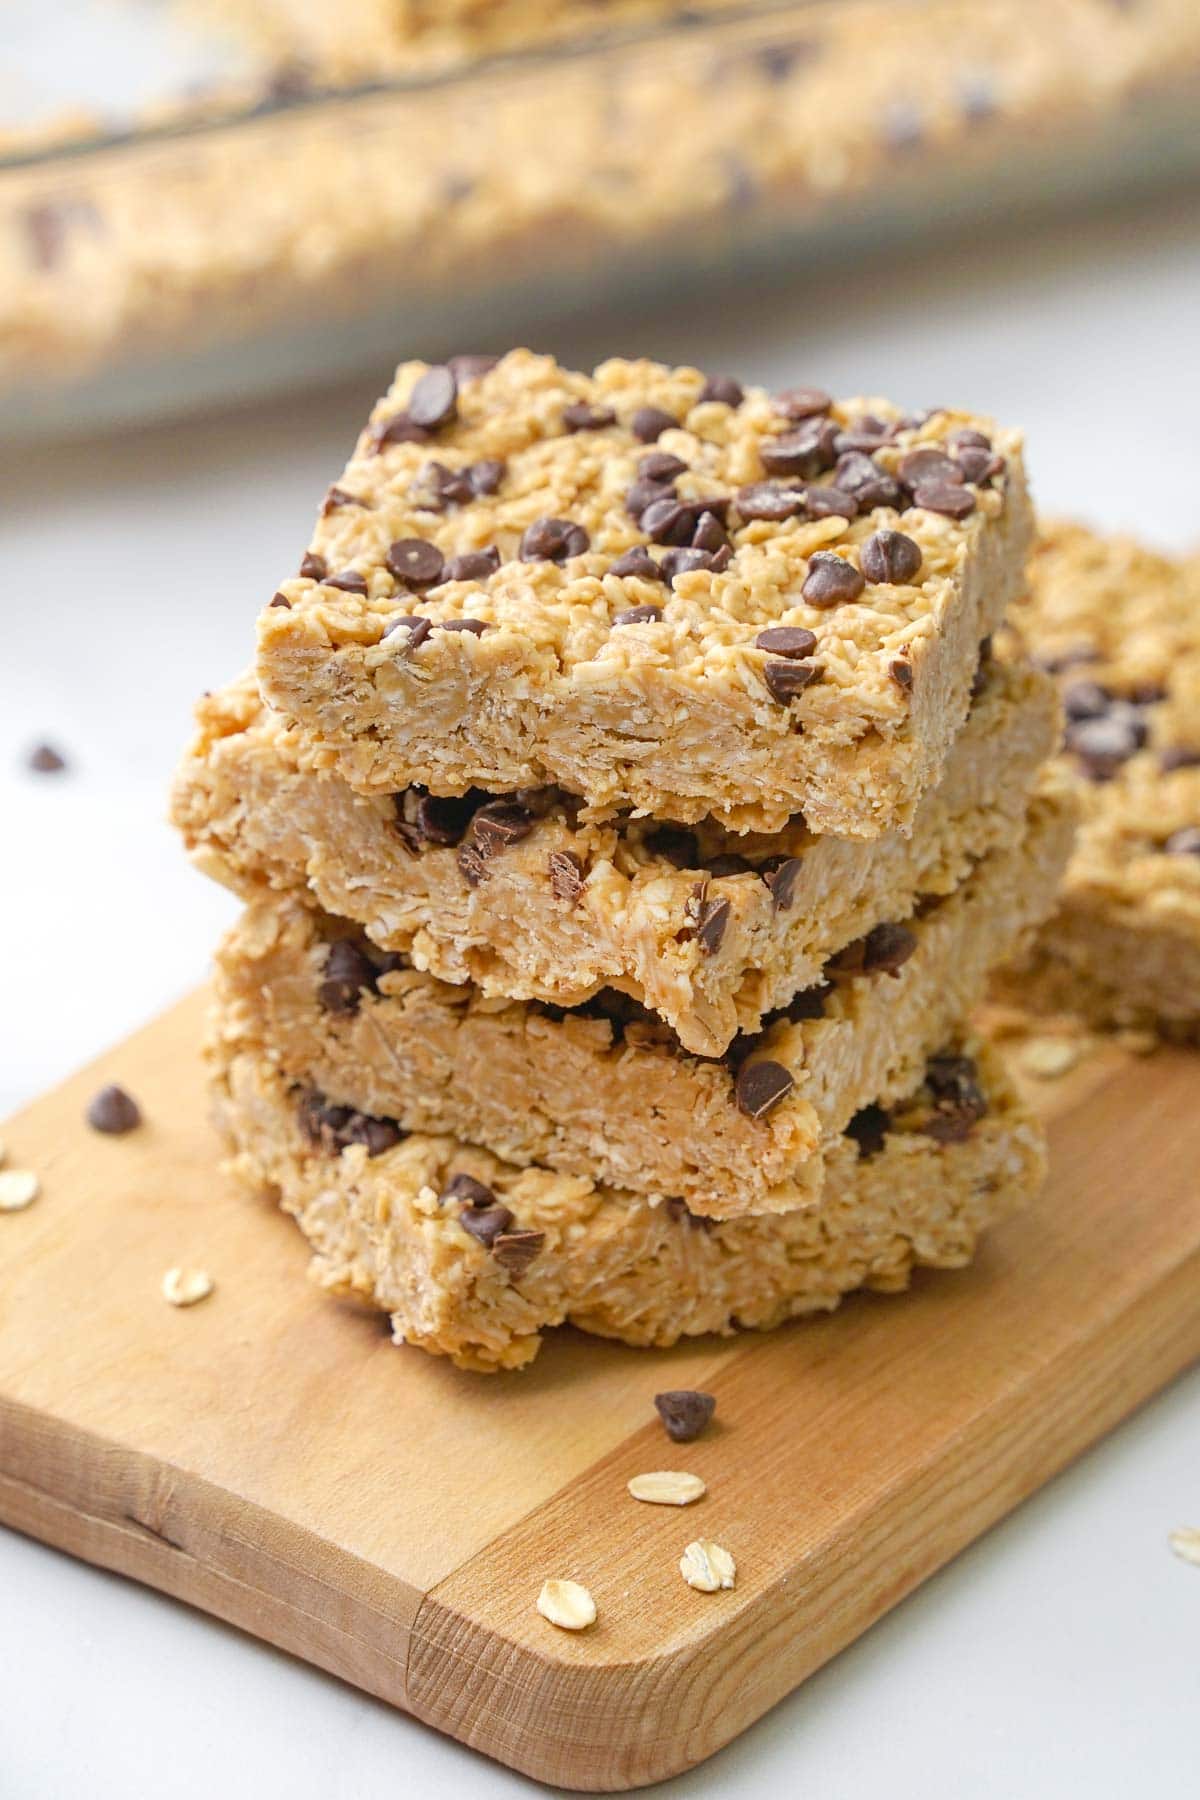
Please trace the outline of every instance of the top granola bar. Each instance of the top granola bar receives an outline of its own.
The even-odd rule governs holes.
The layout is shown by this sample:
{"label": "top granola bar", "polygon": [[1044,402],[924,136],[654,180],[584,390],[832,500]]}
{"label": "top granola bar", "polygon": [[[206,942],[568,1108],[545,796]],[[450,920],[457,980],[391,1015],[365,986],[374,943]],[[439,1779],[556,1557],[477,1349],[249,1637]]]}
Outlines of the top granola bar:
{"label": "top granola bar", "polygon": [[980,645],[1018,591],[1032,528],[1017,434],[945,408],[913,417],[880,400],[838,402],[808,387],[777,394],[645,361],[608,361],[589,377],[521,349],[499,360],[460,357],[447,366],[403,365],[324,504],[309,553],[259,618],[258,673],[265,699],[300,727],[310,759],[371,794],[419,783],[437,794],[559,783],[601,816],[621,807],[688,824],[709,814],[732,829],[772,831],[801,811],[811,830],[867,839],[907,825],[966,715]]}

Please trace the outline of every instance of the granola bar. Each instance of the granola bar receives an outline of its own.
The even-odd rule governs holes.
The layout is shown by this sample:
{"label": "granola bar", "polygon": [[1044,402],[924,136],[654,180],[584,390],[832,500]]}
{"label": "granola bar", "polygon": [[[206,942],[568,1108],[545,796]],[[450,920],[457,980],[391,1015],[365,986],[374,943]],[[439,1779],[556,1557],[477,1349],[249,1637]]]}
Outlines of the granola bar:
{"label": "granola bar", "polygon": [[452,1134],[513,1161],[591,1177],[646,1195],[679,1197],[696,1213],[719,1218],[788,1211],[810,1204],[821,1192],[827,1152],[855,1113],[872,1100],[889,1106],[913,1086],[924,1063],[981,997],[989,970],[1050,910],[1074,823],[1069,805],[1037,800],[1025,841],[987,857],[952,896],[930,902],[908,926],[884,923],[830,961],[823,985],[803,992],[757,1036],[736,1039],[723,1060],[699,1059],[683,1051],[671,1032],[619,995],[601,995],[580,1012],[483,999],[471,986],[449,986],[391,956],[372,955],[365,939],[293,902],[251,907],[218,955],[218,994],[226,1031],[261,1048],[289,1080],[317,1088],[332,1104],[395,1119],[405,1130]]}
{"label": "granola bar", "polygon": [[1045,1174],[1041,1128],[1021,1105],[987,1044],[952,1042],[929,1063],[918,1088],[891,1114],[871,1106],[830,1151],[823,1203],[810,1211],[717,1223],[697,1219],[678,1201],[657,1204],[581,1177],[515,1166],[444,1136],[404,1136],[393,1121],[325,1110],[312,1090],[299,1090],[266,1059],[225,1040],[215,1053],[216,1117],[236,1150],[230,1168],[253,1190],[269,1189],[298,1221],[314,1252],[312,1274],[331,1293],[361,1300],[390,1314],[394,1338],[483,1373],[521,1367],[537,1355],[543,1330],[563,1322],[634,1345],[665,1347],[688,1335],[772,1327],[798,1315],[831,1308],[853,1287],[901,1291],[915,1266],[960,1267],[969,1260],[981,1231],[1034,1196]]}
{"label": "granola bar", "polygon": [[407,953],[417,967],[452,982],[474,981],[484,995],[578,1005],[609,985],[655,1011],[697,1055],[723,1055],[737,1032],[758,1031],[765,1015],[818,981],[828,957],[881,921],[904,921],[922,896],[950,893],[980,856],[1014,843],[1024,829],[1029,788],[1057,736],[1054,683],[1026,666],[988,663],[966,724],[949,752],[941,782],[916,808],[911,838],[894,832],[871,843],[812,835],[798,820],[772,836],[734,835],[706,820],[691,830],[632,819],[585,823],[562,790],[442,801],[413,788],[395,796],[359,797],[336,774],[317,781],[304,766],[295,733],[261,703],[247,680],[200,702],[198,734],[177,780],[172,811],[198,866],[252,901],[265,891],[307,894],[319,907],[363,927],[380,950]]}
{"label": "granola bar", "polygon": [[998,984],[999,996],[1039,1012],[1070,1012],[1102,1025],[1149,1028],[1183,1039],[1200,1037],[1200,559],[1171,560],[1122,537],[1101,537],[1078,525],[1044,527],[1032,564],[1028,597],[1014,612],[1014,631],[1059,679],[1068,724],[1054,774],[1073,789],[1082,814],[1078,845],[1067,869],[1058,909],[1043,929],[1025,963]]}
{"label": "granola bar", "polygon": [[914,418],[881,400],[836,401],[811,387],[776,394],[711,382],[698,370],[613,359],[589,377],[523,350],[494,363],[403,364],[327,498],[299,575],[285,582],[259,617],[257,670],[264,698],[297,725],[312,766],[336,771],[362,794],[390,793],[418,782],[439,796],[559,783],[599,816],[621,807],[686,824],[710,815],[737,830],[776,831],[801,810],[811,831],[867,838],[910,827],[917,800],[936,780],[968,709],[980,645],[1018,591],[1031,528],[1018,434],[943,408]]}

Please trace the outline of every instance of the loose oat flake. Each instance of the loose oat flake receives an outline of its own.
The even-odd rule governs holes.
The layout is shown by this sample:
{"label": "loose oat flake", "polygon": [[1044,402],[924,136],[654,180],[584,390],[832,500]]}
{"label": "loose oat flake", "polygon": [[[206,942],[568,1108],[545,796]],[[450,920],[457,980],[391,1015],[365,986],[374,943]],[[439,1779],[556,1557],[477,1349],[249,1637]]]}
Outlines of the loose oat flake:
{"label": "loose oat flake", "polygon": [[1200,1527],[1182,1527],[1169,1533],[1169,1545],[1176,1555],[1188,1562],[1200,1566]]}
{"label": "loose oat flake", "polygon": [[171,1304],[178,1307],[191,1306],[205,1299],[213,1292],[215,1284],[211,1276],[204,1270],[173,1267],[165,1273],[162,1283],[163,1297]]}
{"label": "loose oat flake", "polygon": [[731,1589],[735,1586],[736,1566],[733,1558],[727,1550],[710,1540],[700,1539],[687,1544],[678,1566],[685,1582],[694,1589],[704,1592],[716,1592],[722,1589]]}
{"label": "loose oat flake", "polygon": [[597,1611],[595,1601],[588,1589],[575,1581],[562,1579],[548,1579],[544,1583],[537,1599],[537,1610],[549,1622],[562,1629],[576,1631],[585,1629],[595,1622]]}
{"label": "loose oat flake", "polygon": [[0,1172],[0,1212],[12,1212],[23,1210],[36,1200],[40,1192],[40,1183],[37,1176],[33,1171],[17,1168]]}
{"label": "loose oat flake", "polygon": [[628,1490],[632,1497],[638,1500],[656,1504],[685,1506],[701,1498],[706,1492],[706,1483],[694,1474],[676,1471],[655,1471],[636,1476],[628,1482]]}

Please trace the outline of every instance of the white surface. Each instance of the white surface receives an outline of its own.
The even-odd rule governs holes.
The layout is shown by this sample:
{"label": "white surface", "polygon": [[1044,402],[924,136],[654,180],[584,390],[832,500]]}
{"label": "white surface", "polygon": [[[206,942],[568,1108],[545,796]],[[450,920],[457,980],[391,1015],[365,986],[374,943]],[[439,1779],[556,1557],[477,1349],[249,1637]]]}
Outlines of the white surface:
{"label": "white surface", "polygon": [[[195,693],[248,659],[253,612],[302,552],[316,501],[338,466],[369,396],[361,388],[110,442],[39,451],[1,465],[0,797],[4,874],[0,897],[0,1114],[121,1036],[196,980],[232,901],[190,873],[162,820],[164,785]],[[964,1556],[725,1753],[660,1792],[727,1799],[802,1790],[836,1800],[887,1793],[888,1800],[1195,1795],[1200,1572],[1169,1555],[1167,1530],[1200,1520],[1200,1378],[1193,1374]],[[586,360],[635,347],[755,378],[814,380],[840,391],[884,392],[912,405],[951,398],[1026,424],[1040,501],[1177,547],[1200,535],[1198,511],[1200,218],[1183,202],[1080,227],[946,251],[891,298],[881,270],[695,305],[683,294],[673,315],[540,330],[537,341]],[[201,1800],[215,1795],[340,1800],[376,1792],[505,1796],[541,1791],[378,1704],[183,1607],[0,1531],[1,1800]],[[71,755],[72,772],[52,779],[24,773],[23,750],[45,737]]]}

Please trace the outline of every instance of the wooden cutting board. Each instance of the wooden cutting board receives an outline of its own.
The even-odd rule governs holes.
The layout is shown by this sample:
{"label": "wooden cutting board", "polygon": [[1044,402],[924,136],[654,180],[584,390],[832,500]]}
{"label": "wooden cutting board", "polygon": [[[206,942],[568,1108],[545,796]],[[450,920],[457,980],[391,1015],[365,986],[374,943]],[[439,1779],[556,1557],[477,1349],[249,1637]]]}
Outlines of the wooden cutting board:
{"label": "wooden cutting board", "polygon": [[[1053,1179],[1038,1209],[995,1233],[971,1271],[920,1277],[907,1298],[856,1297],[836,1314],[764,1337],[703,1341],[667,1354],[635,1351],[562,1331],[522,1375],[478,1378],[388,1342],[379,1319],[337,1306],[305,1283],[305,1244],[282,1214],[237,1195],[221,1177],[196,1055],[204,997],[195,996],[4,1127],[10,1162],[40,1171],[44,1194],[27,1212],[0,1216],[0,1519],[22,1531],[189,1601],[325,1668],[529,1774],[564,1786],[612,1791],[672,1775],[719,1748],[1200,1353],[1200,1059],[1168,1051],[1138,1061],[1107,1050],[1044,1091],[1053,1114]],[[655,1390],[700,1385],[717,1393],[719,1426],[693,1447],[670,1446],[651,1408]],[[578,1577],[598,1599],[599,1623],[578,1637],[554,1630],[533,1609],[546,1575]],[[81,1122],[86,1099],[107,1079],[121,1080],[141,1099],[148,1123],[126,1139],[99,1138]],[[636,1504],[624,1492],[630,1475],[662,1466],[696,1470],[709,1495],[688,1511]],[[702,1534],[736,1555],[737,1589],[708,1597],[686,1588],[676,1568],[685,1542]],[[163,1303],[160,1277],[174,1263],[203,1265],[219,1283],[212,1298],[187,1311]]]}

